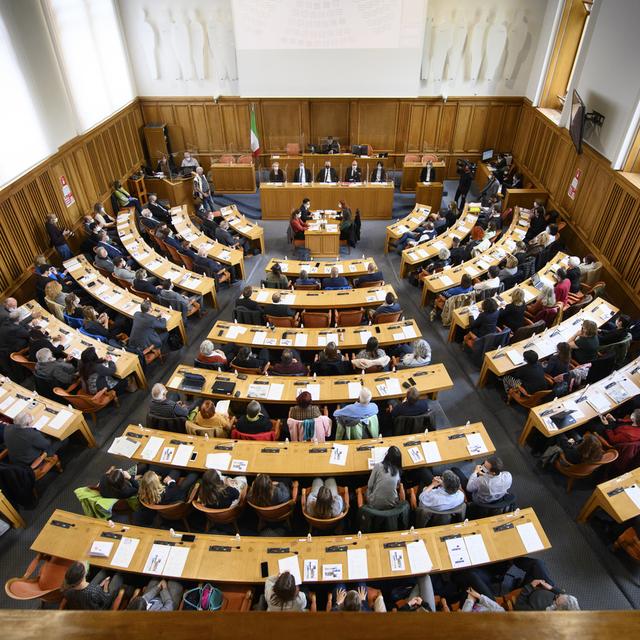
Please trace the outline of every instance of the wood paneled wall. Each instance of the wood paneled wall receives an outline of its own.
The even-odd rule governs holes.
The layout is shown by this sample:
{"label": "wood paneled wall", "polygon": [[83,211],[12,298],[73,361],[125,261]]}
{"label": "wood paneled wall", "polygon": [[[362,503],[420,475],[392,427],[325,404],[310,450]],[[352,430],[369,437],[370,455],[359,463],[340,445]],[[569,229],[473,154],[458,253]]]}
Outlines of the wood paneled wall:
{"label": "wood paneled wall", "polygon": [[[142,115],[137,100],[91,131],[70,141],[54,155],[36,167],[27,174],[0,191],[0,289],[5,295],[19,289],[27,278],[35,256],[50,250],[50,243],[44,227],[47,213],[56,213],[62,226],[69,228],[75,228],[84,213],[91,211],[96,200],[108,202],[113,180],[126,178],[142,161],[144,157],[141,140]],[[65,176],[76,202],[67,208],[62,197],[61,176]]]}
{"label": "wood paneled wall", "polygon": [[[559,211],[569,224],[569,245],[582,255],[592,253],[602,262],[607,273],[605,279],[614,300],[633,312],[640,308],[640,182],[633,177],[611,169],[609,161],[584,143],[584,153],[577,155],[567,129],[562,129],[529,104],[524,105],[514,146],[514,158],[524,174],[538,186],[547,190],[550,195],[550,206]],[[578,169],[581,173],[575,198],[571,198],[568,193],[570,184]]]}
{"label": "wood paneled wall", "polygon": [[220,98],[217,102],[210,98],[140,98],[145,123],[177,124],[182,128],[185,146],[202,155],[216,155],[226,152],[249,152],[249,121],[251,104],[255,107],[262,152],[265,156],[284,153],[287,142],[299,142],[303,147],[329,135],[337,137],[343,145],[370,144],[376,152],[403,153],[436,152],[447,162],[449,176],[455,176],[455,160],[459,157],[476,157],[486,148],[509,151],[513,146],[522,105],[522,98],[450,98],[445,102],[440,99],[261,99]]}

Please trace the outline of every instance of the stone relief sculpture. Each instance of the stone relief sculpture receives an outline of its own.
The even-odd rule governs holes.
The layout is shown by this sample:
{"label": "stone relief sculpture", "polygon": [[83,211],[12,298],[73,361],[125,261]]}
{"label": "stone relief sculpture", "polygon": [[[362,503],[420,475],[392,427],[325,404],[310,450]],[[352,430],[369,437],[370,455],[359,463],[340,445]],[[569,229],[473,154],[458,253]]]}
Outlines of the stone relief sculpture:
{"label": "stone relief sculpture", "polygon": [[506,19],[495,16],[494,21],[489,26],[486,32],[485,63],[485,71],[484,78],[488,81],[494,81],[497,77],[501,66],[503,66],[507,40],[507,34]]}
{"label": "stone relief sculpture", "polygon": [[429,77],[436,82],[442,81],[444,74],[444,70],[448,55],[453,43],[453,25],[447,20],[445,20],[432,27],[432,35],[430,65]]}
{"label": "stone relief sculpture", "polygon": [[157,39],[155,29],[151,23],[146,9],[142,9],[142,21],[140,31],[140,41],[142,46],[150,77],[155,80],[159,78],[157,59],[156,55]]}
{"label": "stone relief sculpture", "polygon": [[205,69],[206,60],[205,37],[204,29],[198,18],[195,10],[188,11],[189,23],[189,31],[191,47],[191,54],[195,70],[197,80],[204,80],[206,76]]}
{"label": "stone relief sculpture", "polygon": [[231,82],[237,81],[238,77],[235,40],[231,15],[231,6],[229,2],[225,2],[223,7],[218,7],[216,13],[207,23],[207,31],[209,43],[209,48],[214,60],[217,78],[222,81]]}
{"label": "stone relief sculpture", "polygon": [[467,24],[461,11],[456,10],[454,14],[454,20],[452,44],[451,48],[449,52],[448,61],[447,76],[449,80],[453,80],[458,77],[462,69],[462,64],[465,46],[467,39]]}
{"label": "stone relief sculpture", "polygon": [[485,37],[487,24],[482,15],[482,11],[478,11],[476,24],[470,27],[468,41],[468,52],[469,74],[469,79],[477,82],[484,57],[485,51]]}
{"label": "stone relief sculpture", "polygon": [[513,19],[510,23],[511,25],[508,31],[507,46],[507,58],[504,72],[504,76],[509,82],[513,82],[516,78],[522,65],[528,54],[531,48],[532,36],[529,28],[528,19],[523,9],[518,9]]}
{"label": "stone relief sculpture", "polygon": [[186,80],[191,80],[193,77],[193,72],[191,60],[189,30],[186,23],[177,9],[172,12],[171,27],[171,42],[174,55],[178,63],[180,70],[180,78]]}

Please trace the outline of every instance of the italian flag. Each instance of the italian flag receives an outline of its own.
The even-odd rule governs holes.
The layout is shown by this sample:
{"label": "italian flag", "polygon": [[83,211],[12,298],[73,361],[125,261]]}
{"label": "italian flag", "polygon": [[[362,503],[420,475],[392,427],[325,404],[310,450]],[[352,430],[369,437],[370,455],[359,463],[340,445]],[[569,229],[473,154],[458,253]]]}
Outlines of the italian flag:
{"label": "italian flag", "polygon": [[258,136],[258,132],[256,122],[255,111],[252,105],[250,119],[250,145],[251,151],[254,157],[259,156],[260,152],[260,144]]}

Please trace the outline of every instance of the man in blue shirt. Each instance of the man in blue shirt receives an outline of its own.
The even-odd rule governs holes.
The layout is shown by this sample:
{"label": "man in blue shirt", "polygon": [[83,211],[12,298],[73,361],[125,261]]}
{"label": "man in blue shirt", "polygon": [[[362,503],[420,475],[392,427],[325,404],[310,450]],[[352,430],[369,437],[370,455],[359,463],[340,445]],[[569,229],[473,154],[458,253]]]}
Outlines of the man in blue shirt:
{"label": "man in blue shirt", "polygon": [[358,401],[343,407],[334,411],[334,417],[340,417],[357,420],[366,419],[378,414],[378,407],[375,403],[371,402],[372,394],[370,390],[365,387],[362,387],[359,396]]}
{"label": "man in blue shirt", "polygon": [[372,320],[375,321],[376,317],[382,314],[396,313],[401,311],[401,308],[395,297],[393,293],[387,292],[385,299],[385,303],[380,306],[372,312]]}
{"label": "man in blue shirt", "polygon": [[305,286],[315,285],[319,284],[319,281],[313,278],[309,278],[307,270],[302,269],[300,272],[300,277],[296,279],[294,286],[297,285],[307,285]]}
{"label": "man in blue shirt", "polygon": [[349,289],[351,288],[347,280],[344,276],[340,276],[338,269],[334,266],[331,270],[329,278],[325,278],[323,282],[323,289]]}
{"label": "man in blue shirt", "polygon": [[421,398],[417,387],[412,386],[407,391],[405,399],[401,402],[395,404],[391,410],[391,417],[394,418],[400,416],[418,416],[428,413],[430,408],[429,404],[429,400],[425,398]]}
{"label": "man in blue shirt", "polygon": [[382,272],[376,270],[376,267],[374,263],[369,263],[367,267],[367,273],[357,279],[357,285],[360,286],[368,282],[380,282],[384,283],[384,278]]}
{"label": "man in blue shirt", "polygon": [[472,279],[470,275],[465,273],[462,276],[460,285],[444,291],[443,290],[442,294],[445,298],[449,298],[454,296],[469,293],[474,290],[473,289]]}

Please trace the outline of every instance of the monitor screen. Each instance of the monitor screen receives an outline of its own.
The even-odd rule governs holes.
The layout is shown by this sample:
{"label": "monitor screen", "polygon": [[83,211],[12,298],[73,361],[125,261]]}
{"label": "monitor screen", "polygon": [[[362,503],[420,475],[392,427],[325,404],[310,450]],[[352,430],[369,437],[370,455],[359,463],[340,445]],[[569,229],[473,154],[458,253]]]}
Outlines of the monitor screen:
{"label": "monitor screen", "polygon": [[489,161],[493,156],[494,154],[494,150],[492,149],[488,149],[482,152],[482,161],[485,162]]}
{"label": "monitor screen", "polygon": [[573,92],[571,108],[570,124],[569,129],[572,140],[578,154],[582,153],[582,141],[584,130],[584,126],[586,110],[584,103],[575,89]]}

